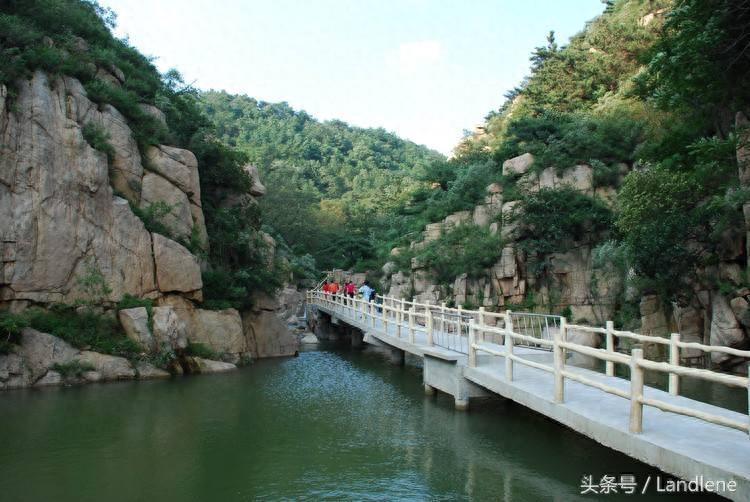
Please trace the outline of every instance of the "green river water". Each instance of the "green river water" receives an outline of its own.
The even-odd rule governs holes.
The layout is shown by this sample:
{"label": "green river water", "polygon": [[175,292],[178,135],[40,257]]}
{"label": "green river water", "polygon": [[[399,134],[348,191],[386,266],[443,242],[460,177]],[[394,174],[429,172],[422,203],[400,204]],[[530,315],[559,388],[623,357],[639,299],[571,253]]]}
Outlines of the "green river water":
{"label": "green river water", "polygon": [[208,501],[345,499],[350,500],[664,500],[664,495],[580,495],[582,475],[592,475],[597,484],[603,475],[634,474],[640,488],[648,476],[665,476],[654,469],[611,450],[511,402],[494,402],[475,407],[468,413],[454,411],[451,397],[425,397],[421,383],[421,369],[416,365],[392,366],[375,350],[358,351],[334,347],[326,350],[303,352],[296,358],[261,361],[234,373],[159,381],[92,385],[70,388],[10,391],[0,395],[0,501]]}

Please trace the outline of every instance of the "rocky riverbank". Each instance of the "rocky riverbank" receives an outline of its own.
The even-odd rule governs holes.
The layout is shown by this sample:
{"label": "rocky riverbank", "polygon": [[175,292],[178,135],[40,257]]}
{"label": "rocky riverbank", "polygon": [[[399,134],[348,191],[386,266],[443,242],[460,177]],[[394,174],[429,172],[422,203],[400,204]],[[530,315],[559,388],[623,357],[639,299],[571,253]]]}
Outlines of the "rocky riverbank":
{"label": "rocky riverbank", "polygon": [[[230,369],[244,360],[296,354],[298,338],[289,332],[286,321],[302,299],[293,288],[284,289],[277,297],[254,293],[250,308],[214,310],[202,308],[203,294],[202,272],[209,266],[204,257],[210,244],[204,219],[198,163],[193,152],[165,144],[142,147],[124,116],[113,105],[93,103],[80,81],[67,76],[52,76],[37,70],[31,79],[18,82],[12,91],[0,84],[0,221],[4,222],[0,230],[0,310],[18,313],[32,308],[85,304],[104,316],[117,317],[125,334],[143,350],[143,361],[135,363],[122,358],[73,347],[57,337],[30,329],[23,330],[17,347],[0,357],[0,388],[71,382],[114,380],[168,375],[148,362],[175,353],[170,371],[201,373]],[[255,167],[247,164],[244,170],[252,182],[245,193],[227,193],[222,203],[227,208],[255,206],[265,190]],[[150,302],[153,308],[139,307],[116,310],[117,303],[126,296]],[[185,353],[190,344],[199,344],[222,361],[212,361]],[[124,78],[117,68],[99,68],[111,86],[121,86]],[[164,112],[151,105],[142,104],[142,110],[166,126]],[[258,232],[267,246],[267,260],[273,263],[275,250],[272,237]],[[161,208],[168,208],[160,213],[158,232],[153,223]]]}

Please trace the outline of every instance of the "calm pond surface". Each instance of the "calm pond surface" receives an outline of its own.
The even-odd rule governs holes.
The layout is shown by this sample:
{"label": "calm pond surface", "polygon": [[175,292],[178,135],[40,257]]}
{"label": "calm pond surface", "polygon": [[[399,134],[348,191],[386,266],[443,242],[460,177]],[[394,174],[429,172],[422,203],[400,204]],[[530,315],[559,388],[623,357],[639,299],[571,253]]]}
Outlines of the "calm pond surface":
{"label": "calm pond surface", "polygon": [[510,402],[494,402],[475,407],[469,413],[455,411],[449,396],[427,397],[423,393],[419,366],[393,367],[374,348],[361,351],[335,347],[327,350],[304,352],[297,358],[261,361],[234,373],[159,381],[92,385],[72,388],[11,391],[0,394],[0,501],[210,501],[330,499],[379,500],[664,500],[664,496],[580,495],[582,475],[592,475],[597,484],[603,475],[634,474],[640,487],[648,475],[663,475],[659,471],[606,448],[570,430]]}

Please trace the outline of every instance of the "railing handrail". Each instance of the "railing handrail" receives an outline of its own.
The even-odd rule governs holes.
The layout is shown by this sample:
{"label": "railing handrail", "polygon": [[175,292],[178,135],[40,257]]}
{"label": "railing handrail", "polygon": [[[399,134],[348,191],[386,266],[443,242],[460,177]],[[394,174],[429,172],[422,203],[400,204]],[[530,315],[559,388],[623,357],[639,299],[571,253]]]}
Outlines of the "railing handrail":
{"label": "railing handrail", "polygon": [[[464,309],[411,301],[403,299],[403,305],[408,306],[416,306],[447,314],[459,313],[465,318],[480,315],[496,317],[504,317],[506,313],[493,312],[482,310]],[[678,341],[677,346],[681,348],[689,348],[709,352],[720,352],[740,357],[750,358],[750,350],[743,350],[725,346],[700,344],[696,342],[686,342]],[[640,342],[671,345],[670,338],[650,335],[645,335],[629,331],[610,329],[612,336],[633,339]],[[567,324],[567,329],[606,335],[608,332],[607,328],[574,324]],[[386,300],[401,303],[402,299],[376,294],[376,297],[382,299],[377,308],[385,308],[389,310],[399,310],[395,307],[387,304]],[[544,317],[562,319],[563,317],[558,315],[511,311],[511,316],[516,317],[520,316],[529,317]],[[336,296],[344,296],[340,291]],[[322,292],[317,288],[311,291]]]}
{"label": "railing handrail", "polygon": [[[456,325],[455,336],[464,337],[462,330],[463,319],[468,319],[467,328],[469,366],[475,366],[477,350],[505,358],[506,380],[513,380],[513,362],[555,374],[555,402],[562,403],[564,399],[564,381],[569,379],[631,400],[630,431],[637,434],[642,430],[643,405],[655,407],[662,410],[689,416],[720,425],[730,427],[750,433],[750,420],[739,422],[720,415],[683,407],[662,400],[644,397],[644,373],[645,369],[669,374],[669,394],[679,395],[679,377],[684,376],[702,379],[725,385],[747,388],[750,399],[750,378],[701,369],[680,366],[679,349],[689,348],[750,358],[750,352],[723,346],[706,345],[693,342],[681,342],[679,334],[673,333],[669,339],[614,329],[612,321],[607,321],[606,328],[569,324],[563,316],[549,316],[558,318],[560,323],[552,332],[552,341],[519,333],[514,330],[513,319],[528,316],[545,316],[541,314],[505,311],[494,315],[505,319],[502,327],[488,325],[483,322],[491,313],[481,308],[477,310],[456,309],[379,295],[379,303],[345,295],[325,293],[317,289],[308,292],[309,304],[316,298],[339,307],[341,313],[362,314],[362,320],[375,328],[376,317],[381,319],[388,334],[387,323],[396,322],[399,335],[406,315],[410,342],[414,342],[414,331],[426,333],[428,346],[434,344],[435,315],[457,317],[446,322]],[[614,364],[629,365],[631,374],[629,392],[565,369],[565,351],[575,352],[606,362],[606,377],[614,377]],[[614,351],[614,337],[624,337],[647,343],[656,343],[670,346],[669,362],[659,362],[645,359],[641,348],[634,348],[630,355]],[[553,348],[553,365],[533,361],[514,354],[514,340]],[[566,339],[569,330],[589,332],[606,336],[606,347],[601,349],[571,342]],[[494,349],[499,345],[476,341],[477,332],[503,336],[504,351]],[[414,321],[416,317],[425,318],[425,327],[417,326]],[[444,330],[446,318],[437,317]],[[419,306],[424,312],[418,312]]]}

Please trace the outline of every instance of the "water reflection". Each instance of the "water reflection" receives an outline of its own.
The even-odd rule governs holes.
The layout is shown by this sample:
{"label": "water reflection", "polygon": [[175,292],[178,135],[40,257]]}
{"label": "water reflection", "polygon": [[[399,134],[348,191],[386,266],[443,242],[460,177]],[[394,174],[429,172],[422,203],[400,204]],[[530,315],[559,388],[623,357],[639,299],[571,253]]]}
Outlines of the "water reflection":
{"label": "water reflection", "polygon": [[259,362],[237,373],[155,382],[113,384],[74,388],[10,392],[0,395],[0,484],[4,500],[170,500],[339,499],[374,500],[412,499],[457,500],[581,500],[580,476],[629,473],[644,477],[657,471],[607,449],[511,402],[490,402],[468,413],[455,412],[450,397],[424,397],[419,366],[393,367],[375,350],[358,351],[344,350],[304,352],[299,358]]}

